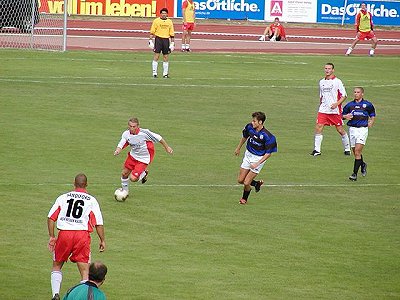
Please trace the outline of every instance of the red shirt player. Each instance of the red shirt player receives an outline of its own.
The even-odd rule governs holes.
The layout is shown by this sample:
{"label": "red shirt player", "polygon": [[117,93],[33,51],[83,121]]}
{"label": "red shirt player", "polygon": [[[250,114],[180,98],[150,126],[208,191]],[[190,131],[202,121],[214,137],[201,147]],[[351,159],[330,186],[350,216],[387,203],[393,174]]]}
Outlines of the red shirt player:
{"label": "red shirt player", "polygon": [[371,40],[371,48],[369,52],[369,56],[374,56],[376,45],[377,47],[377,39],[374,33],[373,28],[372,14],[368,11],[365,3],[361,3],[361,9],[358,13],[355,20],[355,25],[357,33],[356,37],[351,46],[347,50],[345,55],[348,56],[350,55],[352,51],[360,40]]}
{"label": "red shirt player", "polygon": [[278,16],[274,19],[274,23],[270,24],[265,30],[263,34],[260,38],[259,40],[261,41],[265,41],[265,37],[268,36],[270,41],[274,42],[275,41],[288,40],[286,36],[285,30],[282,24],[280,24]]}
{"label": "red shirt player", "polygon": [[[100,241],[99,248],[101,252],[105,250],[105,239],[102,214],[97,199],[86,192],[87,182],[87,177],[83,174],[78,174],[75,178],[74,184],[75,189],[58,197],[49,212],[47,224],[50,238],[48,248],[53,254],[53,265],[51,275],[51,286],[54,300],[60,299],[59,295],[62,279],[62,274],[61,270],[64,263],[69,259],[77,264],[81,277],[82,282],[88,280],[90,257],[90,234],[95,226]],[[55,236],[55,228],[56,224],[59,231],[57,239]]]}

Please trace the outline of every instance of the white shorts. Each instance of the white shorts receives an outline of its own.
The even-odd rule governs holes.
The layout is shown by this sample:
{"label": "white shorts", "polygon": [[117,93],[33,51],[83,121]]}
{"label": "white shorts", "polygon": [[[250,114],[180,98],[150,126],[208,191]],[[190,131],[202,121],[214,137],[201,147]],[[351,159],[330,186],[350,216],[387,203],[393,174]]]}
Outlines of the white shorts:
{"label": "white shorts", "polygon": [[249,166],[253,163],[259,162],[257,161],[261,160],[262,156],[255,155],[250,152],[246,149],[241,166],[241,168],[249,170],[248,169],[257,174],[260,172],[263,167],[265,163],[265,161],[256,168],[254,169]]}
{"label": "white shorts", "polygon": [[350,144],[352,148],[354,148],[356,144],[360,144],[365,145],[368,135],[368,127],[349,127],[349,134]]}

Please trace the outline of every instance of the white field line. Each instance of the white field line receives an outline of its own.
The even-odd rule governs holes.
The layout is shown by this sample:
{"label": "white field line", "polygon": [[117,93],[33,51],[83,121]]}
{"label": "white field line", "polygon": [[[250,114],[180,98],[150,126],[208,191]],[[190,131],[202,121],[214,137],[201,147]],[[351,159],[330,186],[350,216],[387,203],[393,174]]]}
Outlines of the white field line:
{"label": "white field line", "polygon": [[[207,84],[186,84],[184,83],[180,84],[166,83],[160,84],[159,81],[152,83],[129,83],[107,82],[84,82],[62,81],[54,81],[42,80],[20,79],[16,79],[0,78],[0,82],[28,83],[55,84],[81,85],[98,86],[153,86],[176,87],[191,87],[196,88],[200,87],[205,88],[224,88],[249,89],[253,89],[262,87],[265,88],[274,88],[285,89],[289,88],[302,89],[315,89],[314,85],[307,86],[303,85],[298,86],[288,85],[231,85],[213,84],[215,85]],[[392,84],[385,84],[369,85],[369,87],[391,87],[400,86],[400,83],[394,83]],[[155,80],[152,77],[151,80]]]}
{"label": "white field line", "polygon": [[[277,88],[281,89],[284,88],[307,89],[311,88],[315,90],[315,85],[306,86],[304,85],[297,86],[293,85],[222,85],[214,84],[216,85],[204,84],[188,84],[184,83],[180,84],[166,83],[161,84],[157,79],[150,78],[156,82],[152,83],[127,83],[105,82],[84,82],[62,81],[35,80],[27,79],[18,79],[0,78],[0,82],[26,83],[45,84],[49,85],[52,84],[62,85],[60,84],[74,85],[83,86],[81,85],[96,86],[150,86],[177,87],[182,87],[189,88],[187,87],[200,88],[241,88],[261,88],[259,87],[268,88]],[[368,85],[368,87],[393,87],[400,86],[400,83],[394,83],[392,84],[386,84]]]}
{"label": "white field line", "polygon": [[[235,39],[235,40],[231,39],[227,40],[221,39],[223,40],[209,39],[199,39],[193,38],[190,40],[195,41],[211,42],[220,43],[255,43],[259,44],[264,43],[270,43],[269,41],[261,42],[257,40],[239,40]],[[75,36],[69,35],[68,38],[79,39],[89,39],[87,38],[96,39],[123,39],[144,40],[148,40],[148,37],[131,37],[103,36]],[[290,44],[323,45],[348,45],[348,43],[326,42],[300,42],[286,41],[288,42],[283,42],[279,44],[273,43],[277,45]],[[392,47],[397,48],[400,46],[399,44],[389,45],[384,45],[380,44],[379,46],[380,48],[385,47]],[[146,46],[147,48],[147,43]]]}
{"label": "white field line", "polygon": [[[264,183],[264,187],[291,188],[305,188],[344,187],[383,187],[400,186],[400,183],[385,183],[367,184],[361,184],[349,182],[348,184],[268,184]],[[230,188],[242,187],[242,185],[236,184],[146,184],[144,185],[135,185],[134,184],[135,188],[145,187],[188,187],[211,188],[221,188],[232,187]],[[17,186],[71,186],[71,183],[0,183],[0,186],[8,186],[10,185]],[[91,186],[97,186],[95,185],[104,186],[118,186],[118,183],[91,183]]]}

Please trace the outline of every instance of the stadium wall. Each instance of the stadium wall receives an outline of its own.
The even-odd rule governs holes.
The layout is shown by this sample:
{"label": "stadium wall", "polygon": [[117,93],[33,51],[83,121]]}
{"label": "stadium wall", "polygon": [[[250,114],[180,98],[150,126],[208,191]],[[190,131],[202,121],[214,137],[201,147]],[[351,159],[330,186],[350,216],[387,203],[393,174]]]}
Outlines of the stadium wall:
{"label": "stadium wall", "polygon": [[[313,23],[333,23],[354,24],[354,20],[362,1],[366,3],[369,10],[374,17],[374,23],[377,25],[400,26],[400,1],[325,0],[195,0],[197,18],[212,19],[270,21],[278,17],[284,22]],[[167,7],[170,12],[170,17],[182,18],[181,10],[182,0],[68,0],[68,15],[79,15],[128,17],[156,17],[161,7]],[[64,0],[40,0],[40,9],[41,13],[62,14],[64,10]]]}

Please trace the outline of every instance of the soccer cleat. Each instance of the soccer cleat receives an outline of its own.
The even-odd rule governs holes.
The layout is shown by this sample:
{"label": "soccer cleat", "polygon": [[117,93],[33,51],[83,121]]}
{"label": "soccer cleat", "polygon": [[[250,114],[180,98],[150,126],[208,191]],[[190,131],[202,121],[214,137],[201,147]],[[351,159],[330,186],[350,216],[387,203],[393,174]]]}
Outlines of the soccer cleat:
{"label": "soccer cleat", "polygon": [[263,185],[264,181],[262,180],[259,181],[258,180],[255,186],[255,191],[257,194],[260,190],[262,185]]}
{"label": "soccer cleat", "polygon": [[361,167],[361,173],[364,178],[367,174],[367,163],[364,162],[362,166]]}
{"label": "soccer cleat", "polygon": [[181,49],[182,52],[186,52],[186,49],[184,48]]}
{"label": "soccer cleat", "polygon": [[186,48],[186,52],[191,52],[191,49],[190,48]]}
{"label": "soccer cleat", "polygon": [[351,155],[351,152],[349,151],[344,151],[344,155],[349,156]]}
{"label": "soccer cleat", "polygon": [[239,204],[245,205],[247,202],[247,200],[242,198],[241,200],[240,198]]}
{"label": "soccer cleat", "polygon": [[353,173],[353,174],[349,176],[349,179],[352,181],[356,181],[357,179],[357,174]]}
{"label": "soccer cleat", "polygon": [[153,74],[153,78],[157,78],[157,74]]}
{"label": "soccer cleat", "polygon": [[162,78],[169,78],[169,75],[167,74],[162,76],[164,77]]}
{"label": "soccer cleat", "polygon": [[320,156],[321,154],[322,153],[315,150],[314,150],[309,154],[312,156]]}
{"label": "soccer cleat", "polygon": [[53,300],[60,300],[60,297],[58,293],[56,293],[52,299]]}
{"label": "soccer cleat", "polygon": [[142,178],[141,183],[143,184],[147,182],[148,170],[143,171],[146,173],[144,177]]}

